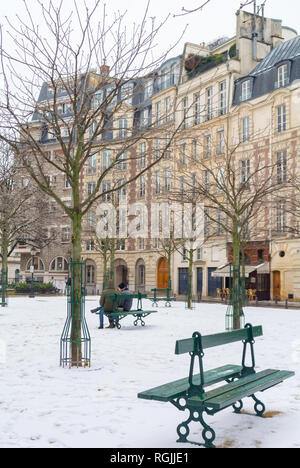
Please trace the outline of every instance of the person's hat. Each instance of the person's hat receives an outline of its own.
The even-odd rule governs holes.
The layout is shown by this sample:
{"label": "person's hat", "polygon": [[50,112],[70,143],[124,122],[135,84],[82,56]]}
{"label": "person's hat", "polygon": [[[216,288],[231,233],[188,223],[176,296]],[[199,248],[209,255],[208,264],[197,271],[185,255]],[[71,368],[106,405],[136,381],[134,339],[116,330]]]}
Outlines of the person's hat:
{"label": "person's hat", "polygon": [[120,283],[118,287],[120,288],[118,289],[125,289],[126,288],[126,284],[124,283]]}

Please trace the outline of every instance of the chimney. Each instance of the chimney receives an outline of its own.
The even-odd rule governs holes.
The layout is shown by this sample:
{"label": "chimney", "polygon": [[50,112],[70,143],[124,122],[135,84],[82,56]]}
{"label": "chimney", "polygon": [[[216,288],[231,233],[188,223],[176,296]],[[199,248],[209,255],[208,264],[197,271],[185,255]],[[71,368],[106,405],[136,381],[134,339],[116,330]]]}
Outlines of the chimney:
{"label": "chimney", "polygon": [[100,67],[100,74],[104,76],[108,76],[110,71],[110,67],[108,65],[104,64]]}

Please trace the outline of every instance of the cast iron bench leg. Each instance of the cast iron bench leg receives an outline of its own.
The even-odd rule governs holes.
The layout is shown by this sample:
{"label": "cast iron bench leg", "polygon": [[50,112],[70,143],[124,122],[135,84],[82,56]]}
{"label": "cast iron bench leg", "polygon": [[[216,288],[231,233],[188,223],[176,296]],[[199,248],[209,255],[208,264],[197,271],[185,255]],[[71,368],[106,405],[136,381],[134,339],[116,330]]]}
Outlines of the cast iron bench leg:
{"label": "cast iron bench leg", "polygon": [[[211,414],[206,410],[195,410],[188,408],[190,415],[188,419],[182,423],[177,427],[177,432],[179,436],[177,442],[182,443],[186,443],[188,442],[196,445],[203,446],[203,445],[208,448],[215,448],[213,443],[216,437],[215,431],[204,421],[203,414]],[[205,443],[204,444],[188,441],[187,438],[190,433],[189,424],[192,422],[200,422],[203,428],[202,435],[203,439]]]}
{"label": "cast iron bench leg", "polygon": [[[256,399],[255,395],[252,395],[251,397],[255,402],[254,409],[257,415],[258,416],[263,417],[263,415],[266,409],[264,404],[257,398]],[[261,409],[258,408],[261,407]]]}

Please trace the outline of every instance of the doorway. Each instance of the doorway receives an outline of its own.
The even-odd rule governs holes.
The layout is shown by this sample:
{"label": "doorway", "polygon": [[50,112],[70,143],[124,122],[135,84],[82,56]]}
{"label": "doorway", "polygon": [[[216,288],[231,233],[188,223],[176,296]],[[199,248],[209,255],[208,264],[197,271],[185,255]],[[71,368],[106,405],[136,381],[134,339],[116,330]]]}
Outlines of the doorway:
{"label": "doorway", "polygon": [[273,299],[275,300],[277,296],[278,300],[282,299],[281,298],[281,282],[280,271],[273,271]]}
{"label": "doorway", "polygon": [[168,263],[166,259],[165,258],[161,258],[158,263],[157,272],[157,288],[160,289],[167,289],[168,285]]}

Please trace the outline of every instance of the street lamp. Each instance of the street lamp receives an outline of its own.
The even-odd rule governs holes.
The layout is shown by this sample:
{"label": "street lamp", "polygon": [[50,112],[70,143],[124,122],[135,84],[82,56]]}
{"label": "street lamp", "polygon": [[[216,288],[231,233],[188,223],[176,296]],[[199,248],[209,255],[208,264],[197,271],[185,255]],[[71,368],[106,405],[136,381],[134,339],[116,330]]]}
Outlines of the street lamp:
{"label": "street lamp", "polygon": [[29,298],[33,298],[35,297],[34,294],[34,258],[36,251],[35,247],[32,247],[31,252],[30,250],[32,260],[31,263],[30,269],[31,275],[31,288]]}

